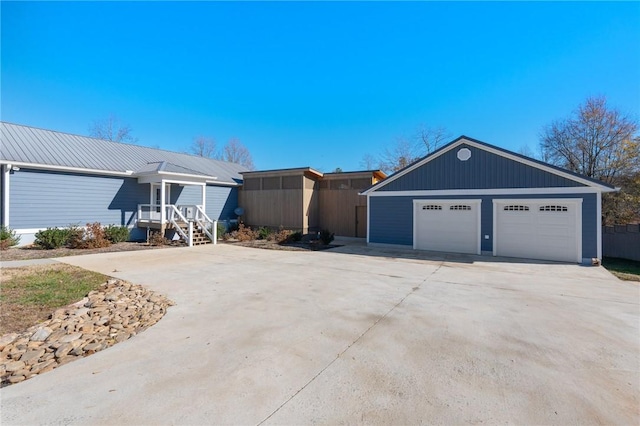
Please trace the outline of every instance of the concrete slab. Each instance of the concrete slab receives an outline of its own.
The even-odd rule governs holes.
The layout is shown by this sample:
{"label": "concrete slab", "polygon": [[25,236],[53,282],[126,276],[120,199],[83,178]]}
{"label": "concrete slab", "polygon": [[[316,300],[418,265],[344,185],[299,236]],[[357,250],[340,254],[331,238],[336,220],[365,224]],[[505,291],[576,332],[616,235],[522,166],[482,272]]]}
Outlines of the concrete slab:
{"label": "concrete slab", "polygon": [[59,260],[135,282],[166,294],[177,303],[157,325],[126,342],[33,379],[1,390],[2,423],[128,424],[177,424],[440,423],[600,423],[637,424],[640,419],[640,286],[618,280],[603,269],[551,263],[526,263],[511,259],[443,255],[376,249],[353,244],[326,252],[288,252],[253,249],[224,245],[82,256]]}

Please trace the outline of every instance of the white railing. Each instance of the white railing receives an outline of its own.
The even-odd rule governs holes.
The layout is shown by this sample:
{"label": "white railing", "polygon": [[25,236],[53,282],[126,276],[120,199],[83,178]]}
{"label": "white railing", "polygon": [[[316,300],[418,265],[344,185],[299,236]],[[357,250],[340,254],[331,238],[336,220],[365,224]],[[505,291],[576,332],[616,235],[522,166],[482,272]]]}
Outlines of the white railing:
{"label": "white railing", "polygon": [[[175,205],[167,204],[165,207],[165,214],[164,223],[171,223],[182,238],[191,246],[193,242],[193,224],[196,223],[213,243],[217,244],[217,221],[211,220],[205,212],[201,205]],[[163,223],[160,204],[138,204],[138,221],[161,224]],[[188,234],[182,229],[181,225],[188,224]]]}
{"label": "white railing", "polygon": [[[167,221],[172,224],[177,232],[187,241],[189,246],[192,246],[192,240],[193,242],[192,233],[192,226],[179,209],[174,205],[165,205]],[[189,229],[189,235],[186,234],[178,223],[178,221],[190,224]]]}

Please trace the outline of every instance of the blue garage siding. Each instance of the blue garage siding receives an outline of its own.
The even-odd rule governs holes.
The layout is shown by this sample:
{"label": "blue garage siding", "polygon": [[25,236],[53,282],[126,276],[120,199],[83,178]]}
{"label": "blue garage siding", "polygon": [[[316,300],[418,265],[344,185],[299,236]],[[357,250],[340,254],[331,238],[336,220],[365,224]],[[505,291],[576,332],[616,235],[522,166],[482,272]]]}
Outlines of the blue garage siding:
{"label": "blue garage siding", "polygon": [[23,169],[12,175],[10,181],[10,226],[15,229],[27,229],[51,227],[63,227],[72,224],[84,225],[89,222],[99,222],[103,224],[135,225],[138,203],[149,203],[149,184],[139,184],[135,178],[113,177]]}
{"label": "blue garage siding", "polygon": [[[575,181],[568,179],[474,147],[463,144],[443,154],[420,167],[379,188],[378,191],[405,191],[428,190],[468,189],[517,188],[573,187],[585,186]],[[468,148],[471,152],[471,158],[466,161],[457,160],[457,151],[462,148]]]}
{"label": "blue garage siding", "polygon": [[[436,196],[432,197],[392,196],[383,197],[375,196],[369,197],[369,243],[396,244],[413,246],[413,199],[481,199],[481,234],[482,238],[481,247],[482,251],[493,252],[493,199],[528,199],[551,198],[582,198],[582,254],[583,258],[597,257],[597,194],[557,194],[551,195],[538,194],[534,195],[458,196]],[[485,235],[489,235],[489,239],[484,239]]]}
{"label": "blue garage siding", "polygon": [[206,188],[206,195],[207,199],[206,204],[206,214],[213,220],[226,220],[235,219],[238,217],[234,214],[234,210],[238,207],[238,187],[232,187],[208,185]]}

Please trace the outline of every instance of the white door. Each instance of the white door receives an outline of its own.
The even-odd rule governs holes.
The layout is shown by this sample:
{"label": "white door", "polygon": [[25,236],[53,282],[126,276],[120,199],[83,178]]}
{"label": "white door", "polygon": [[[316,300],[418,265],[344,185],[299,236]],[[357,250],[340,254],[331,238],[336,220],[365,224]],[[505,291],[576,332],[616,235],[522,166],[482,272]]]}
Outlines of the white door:
{"label": "white door", "polygon": [[[151,200],[152,208],[151,206],[150,216],[152,220],[161,220],[161,184],[157,184],[153,183],[155,184],[151,184]],[[165,184],[165,205],[170,204],[170,192],[171,184]]]}
{"label": "white door", "polygon": [[581,199],[533,199],[529,200],[494,200],[494,255],[569,262],[581,262]]}
{"label": "white door", "polygon": [[414,249],[473,254],[480,254],[480,200],[414,200]]}

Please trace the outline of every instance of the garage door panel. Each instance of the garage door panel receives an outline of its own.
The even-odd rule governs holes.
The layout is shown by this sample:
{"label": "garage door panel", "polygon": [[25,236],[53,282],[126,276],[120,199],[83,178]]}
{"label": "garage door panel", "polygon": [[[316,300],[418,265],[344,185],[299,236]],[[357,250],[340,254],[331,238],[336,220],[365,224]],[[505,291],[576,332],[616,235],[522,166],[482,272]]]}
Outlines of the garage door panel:
{"label": "garage door panel", "polygon": [[415,211],[414,223],[415,229],[415,245],[416,249],[439,251],[476,254],[478,250],[479,219],[478,214],[479,204],[459,201],[426,200],[417,204]]}
{"label": "garage door panel", "polygon": [[495,218],[495,254],[502,256],[522,257],[535,259],[565,261],[574,262],[578,260],[579,249],[579,225],[581,221],[581,211],[577,200],[522,200],[515,204],[513,200],[496,201]]}

